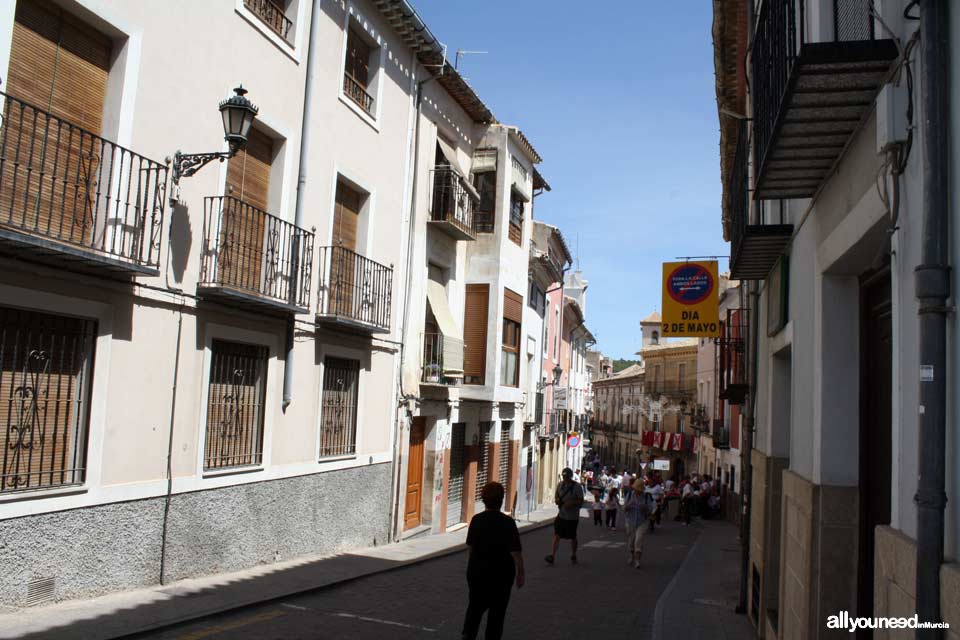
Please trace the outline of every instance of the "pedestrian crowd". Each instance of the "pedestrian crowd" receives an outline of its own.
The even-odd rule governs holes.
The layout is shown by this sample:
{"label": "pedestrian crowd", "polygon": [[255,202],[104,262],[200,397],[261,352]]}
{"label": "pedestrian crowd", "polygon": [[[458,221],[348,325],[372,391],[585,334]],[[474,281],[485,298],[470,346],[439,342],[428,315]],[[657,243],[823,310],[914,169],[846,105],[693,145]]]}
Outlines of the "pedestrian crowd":
{"label": "pedestrian crowd", "polygon": [[[587,502],[586,495],[591,495],[593,500],[589,507],[593,517],[593,525],[616,531],[619,516],[626,536],[627,564],[639,569],[645,536],[661,524],[662,517],[670,512],[672,503],[680,503],[676,518],[688,526],[694,516],[709,518],[720,513],[719,487],[711,476],[695,474],[663,479],[660,472],[652,469],[635,475],[625,470],[597,466],[594,470],[564,469],[554,495],[554,502],[558,508],[550,552],[544,560],[554,566],[562,541],[568,541],[571,549],[570,563],[577,564],[577,533],[581,510]],[[519,534],[514,520],[501,512],[505,489],[500,483],[492,482],[483,487],[481,495],[486,510],[471,519],[467,537],[469,555],[467,573],[469,600],[461,638],[471,640],[475,639],[483,614],[487,615],[486,639],[495,640],[502,636],[504,617],[513,585],[520,589],[526,581]]]}

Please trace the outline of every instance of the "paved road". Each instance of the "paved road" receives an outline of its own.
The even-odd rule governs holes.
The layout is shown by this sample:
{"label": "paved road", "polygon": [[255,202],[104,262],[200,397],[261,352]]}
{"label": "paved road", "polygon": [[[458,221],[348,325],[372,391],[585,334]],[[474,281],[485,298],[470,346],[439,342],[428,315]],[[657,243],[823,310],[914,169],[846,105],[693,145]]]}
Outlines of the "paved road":
{"label": "paved road", "polygon": [[[699,528],[671,522],[648,537],[640,570],[627,565],[622,529],[612,533],[584,519],[580,523],[581,546],[578,566],[569,563],[569,547],[562,547],[555,567],[543,562],[553,530],[549,526],[522,535],[528,582],[522,590],[514,590],[506,618],[505,637],[562,639],[588,636],[603,638],[649,638],[657,602],[698,536]],[[153,640],[294,639],[352,638],[359,639],[458,638],[466,604],[465,553],[458,553],[318,591],[214,617],[147,636]]]}

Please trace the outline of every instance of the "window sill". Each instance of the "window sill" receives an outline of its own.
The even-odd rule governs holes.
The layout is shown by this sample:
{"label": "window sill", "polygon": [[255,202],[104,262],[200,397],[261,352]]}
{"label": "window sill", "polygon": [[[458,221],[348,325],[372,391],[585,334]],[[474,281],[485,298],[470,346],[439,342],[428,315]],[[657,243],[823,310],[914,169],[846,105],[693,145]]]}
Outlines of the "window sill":
{"label": "window sill", "polygon": [[88,487],[81,485],[45,489],[41,488],[0,494],[0,504],[25,501],[69,496],[87,493]]}
{"label": "window sill", "polygon": [[354,101],[345,94],[341,90],[338,95],[339,100],[358,116],[363,121],[379,134],[380,130],[379,124],[376,118],[367,112]]}
{"label": "window sill", "polygon": [[[296,64],[300,65],[300,51],[294,44],[288,41],[278,34],[272,29],[258,16],[245,7],[242,0],[237,0],[237,5],[234,11],[258,31],[279,50]],[[296,24],[292,29],[296,39]]]}
{"label": "window sill", "polygon": [[357,460],[358,456],[355,454],[346,454],[342,455],[323,457],[318,458],[318,463],[322,465],[323,464],[348,460]]}
{"label": "window sill", "polygon": [[210,471],[205,470],[202,475],[203,479],[223,477],[223,476],[247,474],[260,472],[264,471],[264,467],[260,464],[255,466],[248,466],[232,467],[224,469],[208,470]]}

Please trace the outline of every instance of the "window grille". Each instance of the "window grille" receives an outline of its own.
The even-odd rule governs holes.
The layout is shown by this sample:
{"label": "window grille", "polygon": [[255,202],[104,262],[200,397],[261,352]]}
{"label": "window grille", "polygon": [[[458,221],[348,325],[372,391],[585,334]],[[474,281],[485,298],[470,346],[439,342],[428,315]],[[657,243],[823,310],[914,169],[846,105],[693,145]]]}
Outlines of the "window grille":
{"label": "window grille", "polygon": [[208,390],[205,448],[204,453],[204,470],[214,470],[262,464],[262,458],[266,377],[269,353],[267,347],[213,339],[211,349],[211,360]]}
{"label": "window grille", "polygon": [[334,456],[353,455],[356,451],[356,432],[358,395],[359,361],[330,357],[324,359],[324,367],[320,443],[319,455],[321,458]]}
{"label": "window grille", "polygon": [[83,484],[85,477],[86,449],[94,341],[96,326],[95,321],[4,307],[0,307],[0,443],[2,463],[0,470],[0,493]]}

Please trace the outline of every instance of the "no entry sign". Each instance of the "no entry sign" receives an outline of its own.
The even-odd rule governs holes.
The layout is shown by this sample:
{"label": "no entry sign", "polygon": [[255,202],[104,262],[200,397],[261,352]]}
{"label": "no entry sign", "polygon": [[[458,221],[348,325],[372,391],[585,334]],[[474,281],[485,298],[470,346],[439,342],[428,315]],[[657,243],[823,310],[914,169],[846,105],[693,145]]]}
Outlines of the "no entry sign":
{"label": "no entry sign", "polygon": [[663,308],[661,333],[665,337],[718,337],[720,333],[718,303],[718,265],[716,261],[663,263],[663,291],[662,302]]}

